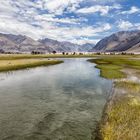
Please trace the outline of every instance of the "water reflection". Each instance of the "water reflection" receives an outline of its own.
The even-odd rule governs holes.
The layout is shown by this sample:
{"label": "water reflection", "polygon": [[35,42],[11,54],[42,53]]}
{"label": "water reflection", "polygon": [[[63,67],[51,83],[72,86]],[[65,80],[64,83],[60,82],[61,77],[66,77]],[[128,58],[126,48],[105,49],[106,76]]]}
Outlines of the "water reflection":
{"label": "water reflection", "polygon": [[111,88],[111,82],[107,80],[103,79],[99,77],[99,70],[95,69],[93,64],[86,62],[86,59],[65,59],[65,63],[58,65],[46,67],[37,68],[28,70],[18,71],[10,73],[0,75],[0,79],[4,77],[4,80],[0,80],[0,139],[15,140],[37,140],[79,140],[90,140],[93,129],[94,130],[96,122],[100,119],[102,110],[106,100],[107,95]]}

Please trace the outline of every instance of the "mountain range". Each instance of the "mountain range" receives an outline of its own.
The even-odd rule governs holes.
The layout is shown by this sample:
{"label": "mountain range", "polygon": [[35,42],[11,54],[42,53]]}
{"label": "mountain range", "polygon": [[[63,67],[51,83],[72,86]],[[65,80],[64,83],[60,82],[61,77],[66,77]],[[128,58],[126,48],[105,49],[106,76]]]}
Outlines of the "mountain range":
{"label": "mountain range", "polygon": [[34,51],[53,52],[51,51],[62,52],[87,52],[92,49],[95,45],[93,44],[88,44],[80,45],[68,42],[61,42],[59,41],[46,38],[45,39],[35,40],[29,37],[21,35],[5,34],[0,33],[0,50],[2,50],[6,52],[24,52],[26,53]]}
{"label": "mountain range", "polygon": [[80,45],[65,41],[62,42],[55,40],[47,38],[36,40],[33,39],[29,37],[23,35],[19,35],[7,34],[0,33],[0,50],[2,50],[5,52],[21,52],[28,53],[33,51],[50,52],[54,51],[59,52],[123,52],[140,52],[140,30],[137,30],[133,31],[123,31],[115,33],[109,36],[104,38],[97,43],[96,45],[94,44],[87,43],[82,45]]}

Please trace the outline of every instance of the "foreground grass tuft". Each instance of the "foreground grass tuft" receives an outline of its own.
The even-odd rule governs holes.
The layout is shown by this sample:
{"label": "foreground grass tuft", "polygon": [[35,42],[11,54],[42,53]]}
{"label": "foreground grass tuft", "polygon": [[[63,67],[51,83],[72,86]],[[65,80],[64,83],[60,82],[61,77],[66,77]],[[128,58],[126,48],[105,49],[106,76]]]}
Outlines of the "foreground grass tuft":
{"label": "foreground grass tuft", "polygon": [[108,118],[106,123],[101,127],[101,131],[103,139],[104,140],[134,140],[132,139],[139,140],[140,138],[139,130],[140,126],[140,99],[132,98],[133,97],[129,98],[128,97],[124,98],[120,101],[113,105],[114,106],[110,109],[112,110],[108,112]]}
{"label": "foreground grass tuft", "polygon": [[[126,91],[126,94],[120,97],[117,93],[112,105],[107,113],[107,120],[104,125],[101,126],[101,134],[104,140],[116,140],[120,139],[125,140],[132,140],[134,139],[139,140],[140,138],[139,128],[140,128],[140,105],[140,95],[139,97],[140,89],[140,83],[133,82],[129,81],[118,81],[120,82],[115,82],[115,86],[117,89],[121,89]],[[119,94],[121,94],[120,92]]]}

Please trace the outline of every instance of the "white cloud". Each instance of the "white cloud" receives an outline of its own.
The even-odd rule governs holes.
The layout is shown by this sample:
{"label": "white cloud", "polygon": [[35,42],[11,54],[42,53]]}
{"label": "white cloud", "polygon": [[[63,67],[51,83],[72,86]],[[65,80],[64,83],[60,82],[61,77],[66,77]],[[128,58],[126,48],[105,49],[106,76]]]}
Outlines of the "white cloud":
{"label": "white cloud", "polygon": [[95,44],[101,39],[94,39],[84,38],[80,38],[82,39],[78,39],[78,43],[76,39],[72,41],[74,42],[72,43],[77,43],[81,45],[81,44],[92,43],[90,44]]}
{"label": "white cloud", "polygon": [[132,30],[136,29],[140,30],[140,23],[132,23],[128,21],[126,21],[122,20],[117,23],[118,24],[118,28],[122,30],[131,30],[134,29]]}
{"label": "white cloud", "polygon": [[133,27],[133,24],[131,22],[127,21],[125,21],[121,20],[120,22],[119,20],[118,27],[119,28],[123,30],[127,30]]}
{"label": "white cloud", "polygon": [[109,10],[109,6],[105,6],[98,5],[90,7],[80,9],[75,12],[83,14],[95,13],[99,12],[101,15],[105,15],[108,14]]}
{"label": "white cloud", "polygon": [[9,16],[2,18],[4,17],[0,16],[0,32],[6,33],[17,34],[21,34],[29,36],[36,39],[40,36],[41,36],[42,32],[40,29],[30,25],[31,24],[24,23],[26,22],[21,22],[17,20],[12,18],[13,17],[7,17]]}
{"label": "white cloud", "polygon": [[131,10],[126,11],[122,11],[121,14],[129,14],[140,13],[140,8],[133,6],[129,9]]}
{"label": "white cloud", "polygon": [[111,7],[110,5],[110,9],[122,9],[122,5],[121,5],[117,3],[113,4]]}
{"label": "white cloud", "polygon": [[41,6],[42,4],[42,8],[48,10],[49,13],[52,13],[57,15],[61,15],[66,9],[72,11],[76,9],[78,6],[79,8],[79,4],[84,1],[86,0],[38,0],[37,3],[38,5],[38,2]]}
{"label": "white cloud", "polygon": [[69,17],[63,18],[56,18],[54,15],[50,14],[45,14],[41,15],[38,15],[34,17],[36,19],[34,20],[43,21],[56,23],[60,23],[73,24],[78,24],[82,21],[86,21],[86,19],[82,18],[67,18]]}
{"label": "white cloud", "polygon": [[85,8],[79,9],[76,11],[77,13],[86,14],[95,13],[99,13],[103,16],[108,14],[110,10],[115,9],[121,9],[122,8],[120,4],[115,4],[111,6],[97,5],[91,7],[87,7]]}
{"label": "white cloud", "polygon": [[90,1],[95,2],[103,4],[109,3],[122,2],[127,1],[125,0],[92,0]]}

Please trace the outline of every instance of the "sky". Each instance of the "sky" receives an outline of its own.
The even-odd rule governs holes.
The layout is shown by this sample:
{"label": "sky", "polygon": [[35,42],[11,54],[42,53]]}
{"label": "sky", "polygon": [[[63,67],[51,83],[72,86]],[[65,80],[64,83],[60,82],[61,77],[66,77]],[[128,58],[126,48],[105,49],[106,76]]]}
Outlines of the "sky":
{"label": "sky", "polygon": [[28,36],[36,40],[44,38],[49,38],[54,39],[60,41],[67,41],[78,44],[91,43],[97,43],[101,39],[105,37],[110,35],[115,32],[127,30],[133,30],[140,29],[140,0],[0,0],[0,33],[8,33],[17,35],[20,34]]}

